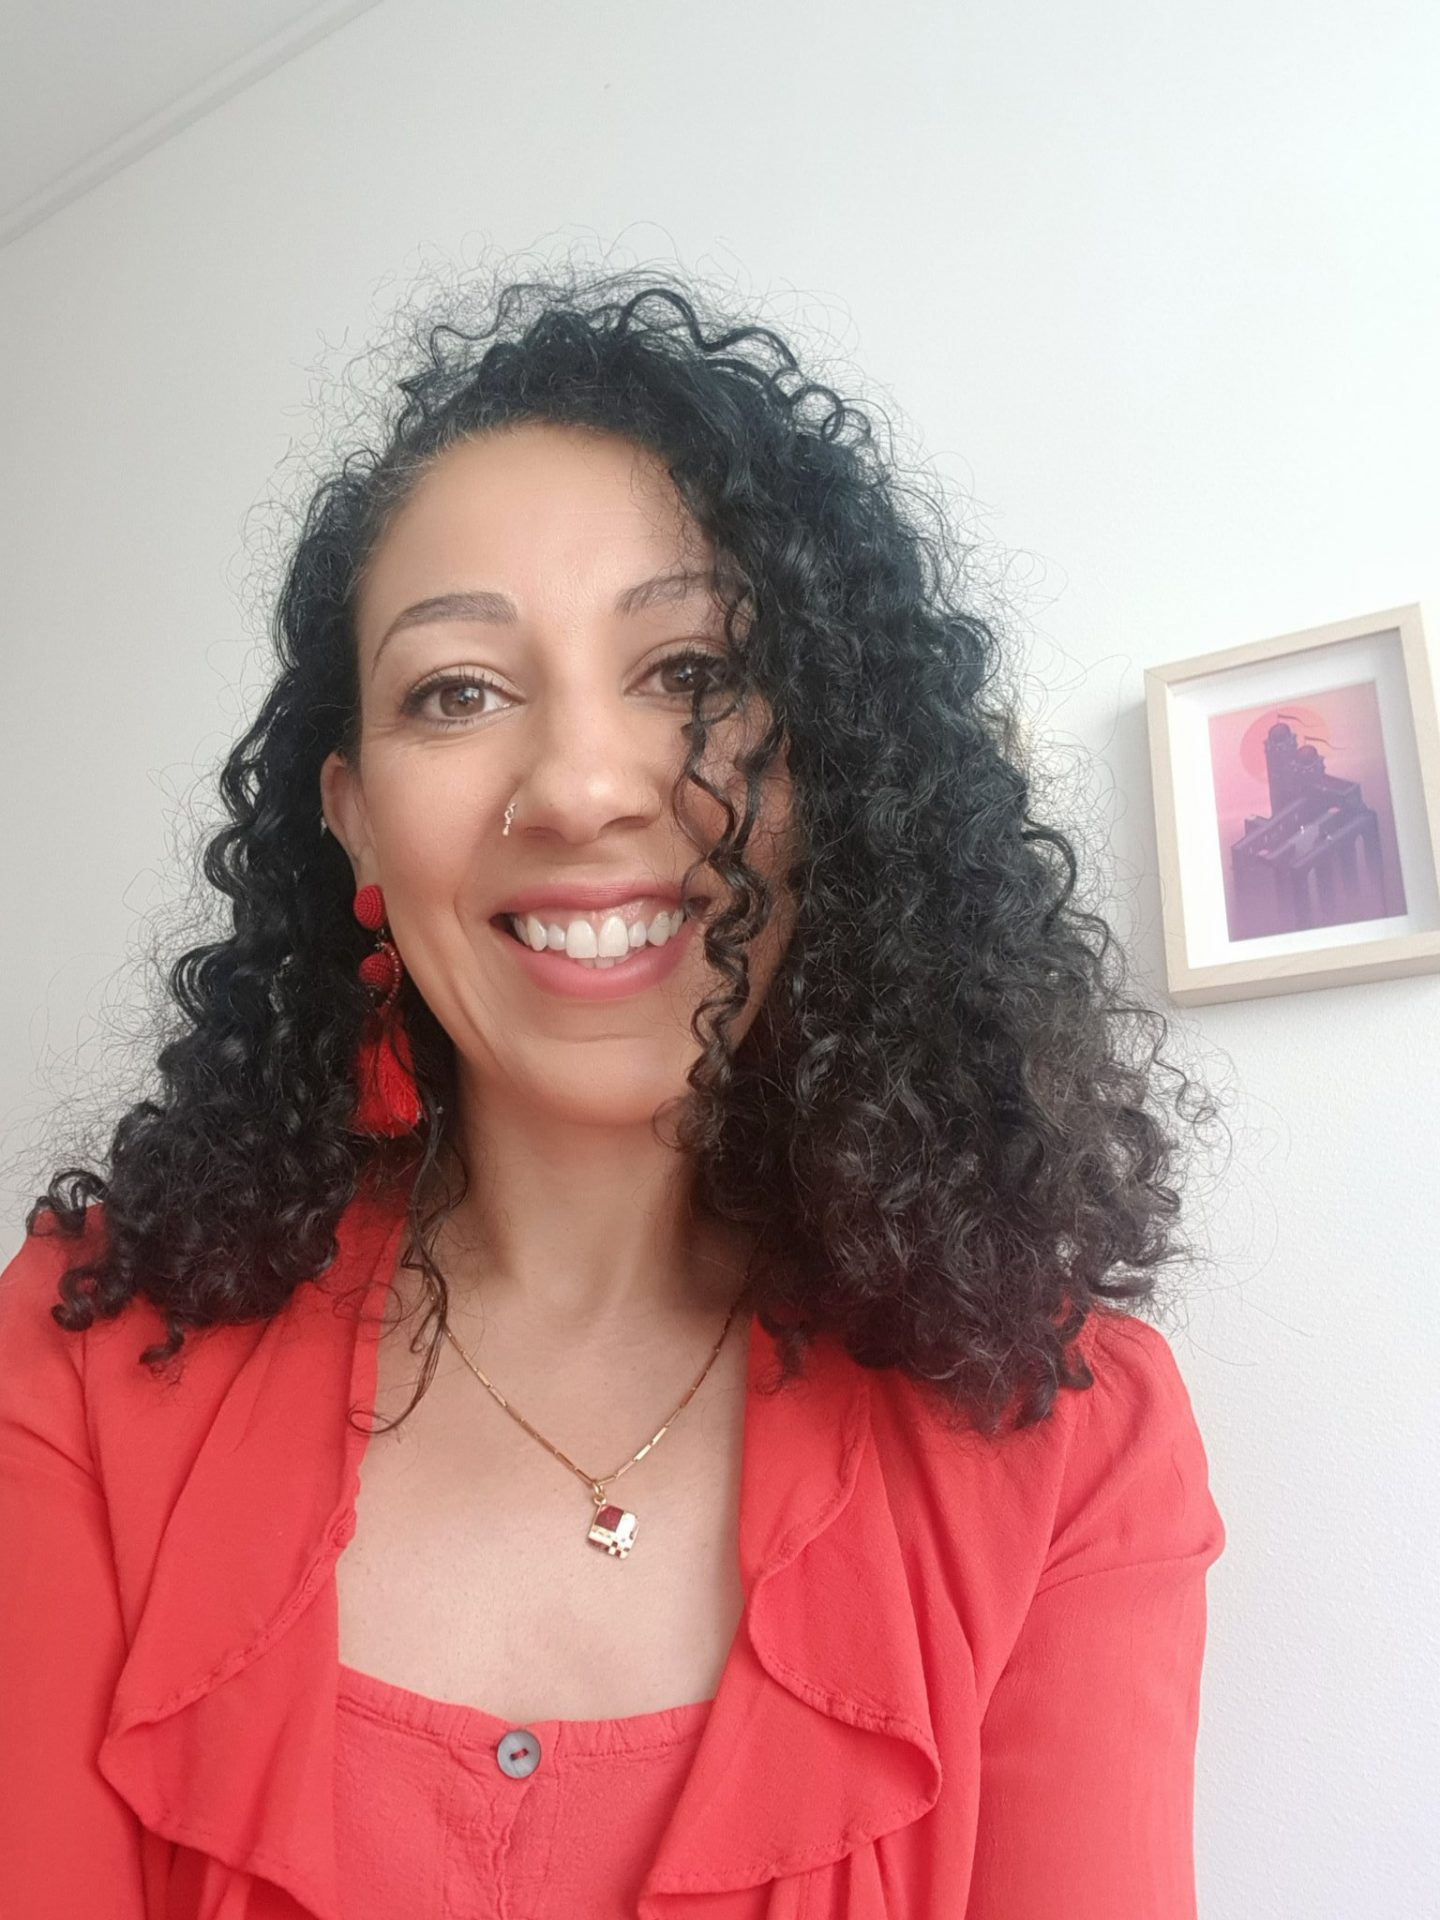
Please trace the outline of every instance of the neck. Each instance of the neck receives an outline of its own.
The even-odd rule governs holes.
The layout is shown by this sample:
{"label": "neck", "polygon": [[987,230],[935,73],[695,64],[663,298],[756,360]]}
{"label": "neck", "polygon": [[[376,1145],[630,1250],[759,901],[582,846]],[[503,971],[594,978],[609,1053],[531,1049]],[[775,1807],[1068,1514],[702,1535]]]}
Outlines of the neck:
{"label": "neck", "polygon": [[685,1168],[673,1153],[645,1167],[623,1152],[618,1137],[596,1134],[560,1163],[526,1151],[524,1140],[508,1130],[504,1144],[487,1152],[485,1181],[474,1181],[437,1230],[434,1255],[446,1279],[456,1324],[483,1316],[486,1326],[522,1329],[551,1353],[636,1334],[717,1334],[743,1286],[751,1236],[746,1230],[699,1215],[691,1205],[691,1182],[677,1177]]}

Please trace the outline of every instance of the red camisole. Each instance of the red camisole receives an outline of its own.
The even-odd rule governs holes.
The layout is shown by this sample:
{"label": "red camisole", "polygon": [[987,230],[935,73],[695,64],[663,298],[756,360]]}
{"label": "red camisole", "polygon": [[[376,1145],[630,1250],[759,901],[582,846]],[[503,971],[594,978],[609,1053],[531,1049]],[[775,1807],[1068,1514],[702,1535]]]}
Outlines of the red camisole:
{"label": "red camisole", "polygon": [[705,1701],[619,1718],[591,1720],[536,1720],[519,1727],[478,1708],[413,1692],[342,1664],[339,1672],[336,1801],[340,1911],[346,1920],[493,1920],[522,1913],[529,1920],[633,1920],[639,1888],[685,1781],[713,1702]]}

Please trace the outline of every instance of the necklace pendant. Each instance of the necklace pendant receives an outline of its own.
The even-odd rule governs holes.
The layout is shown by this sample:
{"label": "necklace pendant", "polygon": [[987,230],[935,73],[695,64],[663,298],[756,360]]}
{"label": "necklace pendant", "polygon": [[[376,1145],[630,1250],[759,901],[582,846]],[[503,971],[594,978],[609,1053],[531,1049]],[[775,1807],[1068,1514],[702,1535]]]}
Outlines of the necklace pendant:
{"label": "necklace pendant", "polygon": [[637,1527],[636,1515],[613,1503],[599,1504],[587,1536],[588,1540],[614,1557],[624,1558],[628,1555],[634,1543]]}

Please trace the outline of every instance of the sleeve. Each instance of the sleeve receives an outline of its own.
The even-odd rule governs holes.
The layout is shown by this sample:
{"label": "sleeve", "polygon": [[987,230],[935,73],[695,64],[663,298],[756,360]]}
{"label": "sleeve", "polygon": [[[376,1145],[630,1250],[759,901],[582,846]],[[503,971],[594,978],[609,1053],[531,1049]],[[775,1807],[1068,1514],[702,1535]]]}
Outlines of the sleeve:
{"label": "sleeve", "polygon": [[1206,1621],[1205,1572],[1225,1547],[1225,1527],[1209,1490],[1207,1459],[1182,1377],[1164,1335],[1129,1314],[1094,1320],[1093,1353],[1081,1345],[1096,1377],[1071,1436],[1050,1549],[1024,1622],[983,1714],[977,1845],[967,1920],[1194,1920],[1193,1785]]}
{"label": "sleeve", "polygon": [[58,1280],[83,1243],[48,1233],[28,1238],[0,1275],[0,1914],[50,1920],[145,1920],[140,1827],[132,1811],[98,1771],[96,1760],[124,1650],[106,1503],[90,1457],[82,1380],[84,1335],[66,1333],[49,1314]]}

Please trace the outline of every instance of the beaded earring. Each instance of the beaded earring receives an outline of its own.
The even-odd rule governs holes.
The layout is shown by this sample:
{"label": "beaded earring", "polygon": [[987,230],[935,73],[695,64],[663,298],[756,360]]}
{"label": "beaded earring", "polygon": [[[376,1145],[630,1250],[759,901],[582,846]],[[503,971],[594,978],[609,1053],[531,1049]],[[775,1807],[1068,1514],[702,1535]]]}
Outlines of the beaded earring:
{"label": "beaded earring", "polygon": [[359,978],[377,997],[365,1018],[354,1070],[357,1098],[352,1124],[357,1131],[378,1136],[399,1136],[413,1131],[424,1116],[416,1082],[409,1036],[398,1000],[404,968],[394,942],[384,934],[385,910],[383,891],[372,883],[359,889],[354,898],[354,916],[362,926],[379,934],[376,949],[360,963]]}

